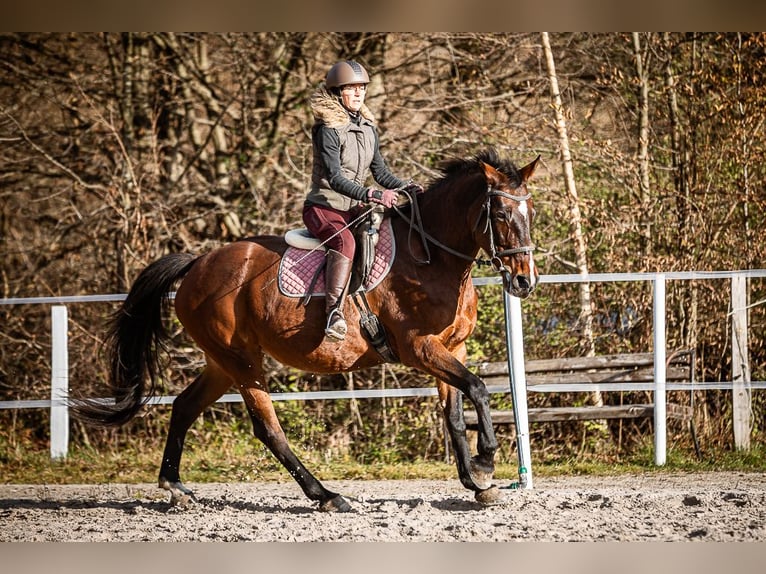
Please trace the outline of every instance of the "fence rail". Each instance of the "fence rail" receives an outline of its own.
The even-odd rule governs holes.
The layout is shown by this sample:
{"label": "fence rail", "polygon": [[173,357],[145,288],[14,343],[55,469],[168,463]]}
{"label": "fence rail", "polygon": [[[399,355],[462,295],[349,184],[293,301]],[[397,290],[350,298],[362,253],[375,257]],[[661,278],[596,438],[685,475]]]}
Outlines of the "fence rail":
{"label": "fence rail", "polygon": [[[292,392],[274,392],[269,395],[273,401],[343,400],[438,396],[436,387],[406,388],[394,389],[369,389]],[[568,393],[590,391],[653,391],[655,386],[653,381],[632,383],[569,383],[539,384],[528,387],[528,392],[543,393]],[[733,383],[725,381],[697,381],[693,383],[687,382],[666,383],[666,390],[684,392],[718,390],[731,391]],[[68,403],[64,400],[38,399],[40,400],[20,400],[0,401],[0,410],[48,408],[55,406],[64,406]],[[147,405],[163,405],[172,404],[177,395],[164,395],[153,397],[147,401]],[[221,403],[231,403],[242,402],[241,395],[235,393],[224,395],[215,402]],[[509,393],[509,385],[487,385],[488,393],[493,394]],[[766,390],[766,381],[751,381],[749,385],[752,390]],[[113,399],[105,399],[103,404],[113,404]]]}
{"label": "fence rail", "polygon": [[[539,281],[544,284],[594,282],[652,282],[654,286],[653,296],[654,370],[654,381],[634,383],[619,383],[619,389],[610,383],[588,384],[587,389],[581,384],[536,385],[527,389],[524,372],[523,333],[520,301],[505,294],[506,323],[505,327],[510,377],[508,385],[487,386],[490,393],[512,393],[518,440],[519,466],[527,468],[526,487],[532,488],[526,392],[577,392],[585,390],[635,390],[655,392],[655,464],[665,464],[666,391],[732,390],[736,412],[749,416],[750,391],[756,389],[766,389],[766,381],[750,381],[747,353],[747,339],[741,340],[742,332],[747,333],[747,309],[766,300],[750,305],[746,304],[746,279],[766,278],[766,269],[733,271],[646,273],[622,273],[575,275],[542,275]],[[667,280],[730,280],[732,285],[732,300],[731,309],[733,336],[740,337],[739,344],[733,346],[733,364],[747,367],[738,369],[739,381],[696,381],[692,383],[669,383],[665,381],[665,285]],[[67,305],[76,303],[121,302],[127,294],[108,294],[104,295],[61,296],[0,299],[0,305],[52,304],[51,400],[26,400],[0,401],[0,409],[48,408],[51,412],[51,458],[64,458],[68,450],[69,423],[67,401],[69,373],[67,332],[68,328]],[[303,400],[334,400],[394,397],[437,396],[436,388],[400,388],[357,390],[274,393],[270,396],[276,401]],[[147,401],[149,405],[170,404],[176,396],[159,396]],[[476,286],[501,284],[499,277],[473,279]],[[226,394],[217,402],[238,402],[242,400],[239,394]],[[735,439],[742,440],[737,434],[736,427],[749,429],[746,421],[735,421]]]}

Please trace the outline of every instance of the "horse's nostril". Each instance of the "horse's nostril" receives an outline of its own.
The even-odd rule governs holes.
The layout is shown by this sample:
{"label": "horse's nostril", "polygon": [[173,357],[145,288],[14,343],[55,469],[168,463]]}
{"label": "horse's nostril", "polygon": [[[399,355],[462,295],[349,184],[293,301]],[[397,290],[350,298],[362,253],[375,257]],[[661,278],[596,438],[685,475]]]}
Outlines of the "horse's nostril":
{"label": "horse's nostril", "polygon": [[516,280],[517,286],[519,289],[526,290],[530,289],[530,283],[528,277],[524,275],[517,275]]}

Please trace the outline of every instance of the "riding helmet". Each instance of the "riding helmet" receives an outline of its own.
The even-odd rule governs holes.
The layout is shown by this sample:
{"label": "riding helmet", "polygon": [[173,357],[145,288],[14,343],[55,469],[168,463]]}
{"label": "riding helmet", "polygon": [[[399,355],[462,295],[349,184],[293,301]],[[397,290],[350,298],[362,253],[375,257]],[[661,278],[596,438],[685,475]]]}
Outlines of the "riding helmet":
{"label": "riding helmet", "polygon": [[339,61],[331,67],[326,76],[325,83],[328,89],[337,88],[349,84],[370,84],[369,75],[363,66],[357,62],[352,60]]}

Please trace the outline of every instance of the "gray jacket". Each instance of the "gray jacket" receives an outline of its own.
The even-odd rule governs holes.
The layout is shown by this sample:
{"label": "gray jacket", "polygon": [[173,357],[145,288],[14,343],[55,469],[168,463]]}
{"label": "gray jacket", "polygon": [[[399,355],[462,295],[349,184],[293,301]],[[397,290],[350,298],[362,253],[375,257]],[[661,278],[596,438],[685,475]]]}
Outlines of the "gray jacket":
{"label": "gray jacket", "polygon": [[373,115],[367,107],[363,105],[356,122],[350,115],[335,96],[331,95],[322,84],[311,98],[311,106],[315,121],[312,131],[313,161],[311,188],[306,198],[306,203],[328,206],[338,210],[347,211],[360,202],[366,202],[368,188],[365,183],[370,173],[380,186],[389,189],[402,187],[407,184],[393,175],[379,152],[379,141]]}

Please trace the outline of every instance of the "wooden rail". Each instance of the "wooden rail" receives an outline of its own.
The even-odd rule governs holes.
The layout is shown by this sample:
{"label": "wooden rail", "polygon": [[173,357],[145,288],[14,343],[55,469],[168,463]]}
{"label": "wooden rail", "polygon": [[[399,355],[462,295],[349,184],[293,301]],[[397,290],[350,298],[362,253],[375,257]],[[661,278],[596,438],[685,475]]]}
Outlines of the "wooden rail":
{"label": "wooden rail", "polygon": [[[601,356],[532,360],[525,362],[527,387],[530,392],[556,392],[556,387],[561,387],[561,392],[589,392],[601,388],[608,382],[608,392],[620,391],[624,384],[625,391],[652,390],[654,379],[654,358],[652,353],[633,353]],[[528,408],[529,422],[543,422],[646,418],[654,415],[654,403],[635,404],[594,406],[573,406]],[[666,382],[694,382],[694,352],[690,350],[672,352],[667,362]],[[508,382],[508,362],[493,362],[475,365],[474,370],[488,385]],[[692,415],[690,406],[667,403],[667,417],[689,421]],[[515,424],[513,411],[491,410],[492,422],[497,425]],[[464,416],[467,427],[473,429],[477,428],[477,416],[475,411],[465,411]]]}

